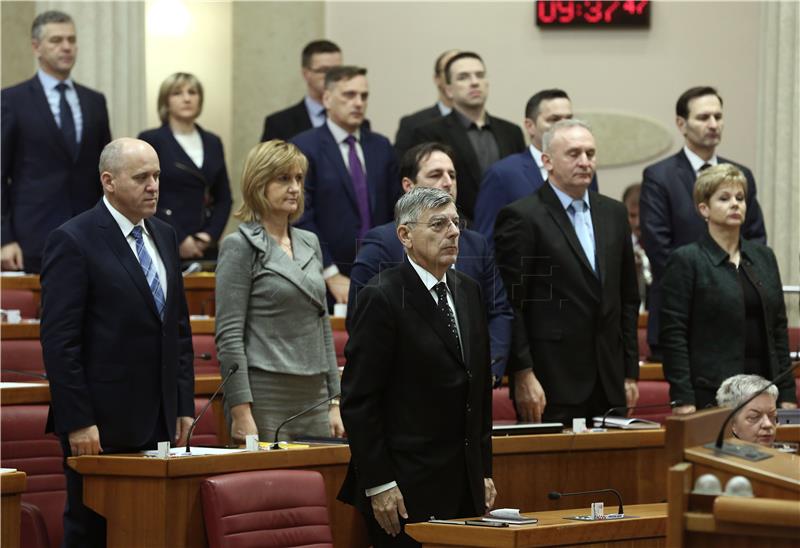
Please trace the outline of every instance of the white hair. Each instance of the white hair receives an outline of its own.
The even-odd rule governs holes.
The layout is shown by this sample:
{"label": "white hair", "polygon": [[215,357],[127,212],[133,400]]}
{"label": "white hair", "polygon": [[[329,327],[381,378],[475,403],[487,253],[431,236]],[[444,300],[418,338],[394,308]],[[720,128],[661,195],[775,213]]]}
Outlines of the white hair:
{"label": "white hair", "polygon": [[[756,392],[771,384],[771,382],[758,375],[750,374],[739,374],[728,378],[722,383],[716,393],[717,404],[722,407],[726,407],[735,408]],[[778,388],[772,385],[764,391],[777,401],[778,395]]]}
{"label": "white hair", "polygon": [[550,152],[550,146],[557,132],[573,127],[581,127],[592,133],[591,126],[586,122],[582,120],[574,118],[566,119],[560,120],[551,126],[544,134],[542,138],[542,152]]}

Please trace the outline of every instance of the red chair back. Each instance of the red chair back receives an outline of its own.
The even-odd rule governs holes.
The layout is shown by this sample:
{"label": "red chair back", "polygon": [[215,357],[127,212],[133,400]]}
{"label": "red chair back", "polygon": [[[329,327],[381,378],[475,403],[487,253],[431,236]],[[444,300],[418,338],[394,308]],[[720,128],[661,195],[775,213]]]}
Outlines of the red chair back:
{"label": "red chair back", "polygon": [[500,387],[494,389],[492,393],[492,419],[494,424],[515,424],[517,421],[516,414],[513,403],[509,396],[509,387]]}
{"label": "red chair back", "polygon": [[348,340],[348,335],[347,331],[341,330],[333,330],[333,336],[336,355],[337,361],[339,367],[343,367],[345,365],[346,361],[344,353],[344,349]]}
{"label": "red chair back", "polygon": [[316,548],[333,547],[324,483],[321,474],[315,471],[293,470],[270,470],[245,472],[209,477],[201,484],[201,496],[208,541],[210,548],[274,548],[292,546],[312,546]]}
{"label": "red chair back", "polygon": [[[213,408],[209,408],[196,426],[192,436],[191,446],[219,446],[221,443],[218,438],[216,418]],[[195,397],[195,417],[198,416],[203,407],[208,401],[208,397]]]}
{"label": "red chair back", "polygon": [[6,309],[19,310],[22,318],[31,319],[38,318],[38,311],[33,291],[26,289],[7,289],[3,288],[0,292],[0,308]]}
{"label": "red chair back", "polygon": [[3,340],[0,346],[0,361],[3,369],[17,370],[26,373],[17,373],[4,371],[0,373],[0,379],[5,382],[37,382],[36,375],[43,375],[45,372],[40,341],[36,339],[22,339],[18,340]]}
{"label": "red chair back", "polygon": [[661,408],[636,410],[632,413],[636,418],[641,418],[657,422],[664,424],[667,416],[671,416],[671,411],[669,393],[669,384],[665,381],[638,381],[639,396],[638,405],[643,406],[664,404]]}

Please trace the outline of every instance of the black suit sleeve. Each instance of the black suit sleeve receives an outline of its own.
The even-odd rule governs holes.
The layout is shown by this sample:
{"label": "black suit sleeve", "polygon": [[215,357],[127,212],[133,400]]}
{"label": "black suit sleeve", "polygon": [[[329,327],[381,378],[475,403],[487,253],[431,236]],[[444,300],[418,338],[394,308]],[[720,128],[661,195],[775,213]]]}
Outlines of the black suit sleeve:
{"label": "black suit sleeve", "polygon": [[638,324],[638,316],[640,304],[640,297],[638,291],[638,283],[630,227],[627,218],[627,214],[625,208],[620,208],[619,222],[624,228],[624,238],[620,280],[621,280],[620,294],[621,298],[621,331],[623,339],[623,344],[625,377],[631,379],[639,379]]}
{"label": "black suit sleeve", "polygon": [[366,286],[360,292],[356,310],[352,320],[353,328],[346,347],[347,363],[342,378],[342,392],[341,413],[345,428],[350,435],[350,447],[354,462],[358,463],[359,488],[363,490],[398,480],[394,476],[390,452],[385,435],[387,426],[383,424],[382,397],[392,378],[391,369],[394,360],[397,328],[393,325],[395,314],[386,296],[381,289],[375,286]]}
{"label": "black suit sleeve", "polygon": [[12,229],[12,218],[10,189],[11,185],[11,174],[14,170],[13,165],[17,155],[16,150],[15,128],[16,124],[14,110],[10,107],[7,95],[3,93],[2,101],[0,101],[0,125],[1,129],[0,142],[0,193],[2,223],[0,230],[0,238],[2,238],[2,246],[16,241],[16,237]]}
{"label": "black suit sleeve", "polygon": [[177,238],[173,232],[172,239],[174,246],[175,263],[173,267],[177,279],[178,311],[178,351],[177,382],[178,392],[177,397],[178,407],[178,417],[194,417],[195,412],[194,401],[194,356],[191,327],[183,281]]}
{"label": "black suit sleeve", "polygon": [[670,200],[665,185],[651,167],[644,170],[640,199],[640,214],[642,238],[642,244],[650,261],[653,274],[656,279],[661,279],[664,275],[664,271],[669,255],[672,251],[674,238],[669,208]]}
{"label": "black suit sleeve", "polygon": [[228,221],[232,205],[230,186],[224,155],[224,151],[221,140],[216,140],[213,153],[219,155],[221,159],[221,166],[215,175],[214,180],[210,182],[210,187],[209,192],[213,201],[213,210],[211,215],[205,224],[204,228],[214,240],[218,240],[222,234]]}
{"label": "black suit sleeve", "polygon": [[748,182],[747,209],[745,222],[742,231],[742,236],[746,239],[767,245],[767,235],[762,212],[756,196],[756,184],[752,173],[749,169],[743,168]]}

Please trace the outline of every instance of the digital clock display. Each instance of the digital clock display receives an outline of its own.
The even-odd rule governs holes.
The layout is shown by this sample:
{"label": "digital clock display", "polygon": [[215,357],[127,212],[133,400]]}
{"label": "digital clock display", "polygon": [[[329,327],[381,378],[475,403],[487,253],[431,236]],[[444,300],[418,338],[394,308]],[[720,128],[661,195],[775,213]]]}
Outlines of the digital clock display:
{"label": "digital clock display", "polygon": [[535,2],[536,6],[536,26],[547,28],[594,27],[649,27],[650,21],[650,0],[600,1],[548,1],[540,0]]}

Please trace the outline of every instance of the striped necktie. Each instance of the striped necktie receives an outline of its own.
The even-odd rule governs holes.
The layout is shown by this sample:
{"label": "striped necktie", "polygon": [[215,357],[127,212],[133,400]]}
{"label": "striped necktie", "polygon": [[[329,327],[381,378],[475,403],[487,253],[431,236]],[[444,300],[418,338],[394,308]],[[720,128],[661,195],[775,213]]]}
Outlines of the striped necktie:
{"label": "striped necktie", "polygon": [[165,297],[159,279],[157,270],[151,257],[144,246],[142,230],[142,226],[136,226],[132,229],[131,234],[135,239],[137,255],[141,266],[154,299],[160,317],[163,322],[165,307]]}

